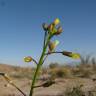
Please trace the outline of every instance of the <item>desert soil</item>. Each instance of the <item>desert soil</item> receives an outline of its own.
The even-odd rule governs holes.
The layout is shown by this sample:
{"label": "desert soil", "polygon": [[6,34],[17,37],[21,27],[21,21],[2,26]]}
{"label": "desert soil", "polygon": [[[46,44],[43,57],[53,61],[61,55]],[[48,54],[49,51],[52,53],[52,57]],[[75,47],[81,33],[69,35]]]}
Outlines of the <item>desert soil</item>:
{"label": "desert soil", "polygon": [[[87,91],[94,90],[95,87],[96,89],[96,81],[90,80],[92,79],[77,78],[71,78],[67,79],[56,79],[56,81],[57,83],[52,85],[52,86],[44,88],[43,87],[37,88],[34,90],[34,96],[63,96],[63,92],[69,88],[70,88],[81,85],[81,84],[83,85],[82,90],[86,92]],[[0,78],[0,96],[24,96],[19,92],[18,91],[18,90],[14,88],[14,87],[10,85],[8,87],[4,86],[8,83],[3,79],[5,78],[1,77]],[[31,81],[25,78],[24,78],[22,79],[13,80],[15,84],[19,87],[28,95],[31,83],[29,82]],[[42,83],[44,81],[40,81],[39,79],[38,83],[39,82],[37,85]]]}

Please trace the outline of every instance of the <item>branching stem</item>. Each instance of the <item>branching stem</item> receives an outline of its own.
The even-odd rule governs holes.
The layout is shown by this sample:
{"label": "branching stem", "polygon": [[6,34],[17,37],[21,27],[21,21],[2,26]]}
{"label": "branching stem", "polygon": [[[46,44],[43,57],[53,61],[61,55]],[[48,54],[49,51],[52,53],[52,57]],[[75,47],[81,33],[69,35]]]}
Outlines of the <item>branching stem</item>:
{"label": "branching stem", "polygon": [[32,58],[32,61],[37,65],[38,64],[36,60]]}
{"label": "branching stem", "polygon": [[48,35],[48,38],[47,38],[45,46],[43,46],[43,50],[38,64],[36,69],[35,72],[32,82],[29,96],[33,96],[33,92],[36,79],[36,78],[38,74],[39,70],[44,62],[43,61],[47,47],[51,37],[52,36]]}

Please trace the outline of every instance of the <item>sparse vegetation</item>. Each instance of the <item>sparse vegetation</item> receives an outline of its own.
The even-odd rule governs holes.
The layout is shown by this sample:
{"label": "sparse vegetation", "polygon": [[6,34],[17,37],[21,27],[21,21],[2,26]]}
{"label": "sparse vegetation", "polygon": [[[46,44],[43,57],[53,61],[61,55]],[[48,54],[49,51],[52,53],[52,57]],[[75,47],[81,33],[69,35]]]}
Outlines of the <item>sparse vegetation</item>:
{"label": "sparse vegetation", "polygon": [[63,96],[85,96],[84,92],[81,90],[81,87],[84,85],[80,85],[80,86],[73,87],[72,89],[68,88],[66,90],[64,94],[66,94]]}
{"label": "sparse vegetation", "polygon": [[[65,65],[62,66],[61,64],[58,64],[58,63],[55,64],[55,63],[51,63],[48,68],[44,68],[44,66],[40,72],[40,76],[37,79],[40,80],[37,82],[38,84],[36,84],[37,87],[36,88],[39,89],[38,85],[41,87],[44,84],[44,82],[46,83],[47,81],[46,80],[50,80],[48,79],[49,77],[48,78],[46,77],[48,75],[50,76],[50,78],[53,78],[52,80],[53,80],[52,82],[54,82],[54,80],[56,80],[56,84],[54,83],[54,84],[52,84],[52,86],[48,87],[49,90],[47,90],[47,92],[46,91],[45,89],[42,89],[43,87],[41,88],[41,90],[45,90],[45,91],[43,92],[41,96],[46,96],[46,95],[43,95],[44,93],[45,92],[48,95],[49,93],[47,93],[47,92],[50,92],[51,87],[54,92],[54,94],[55,94],[55,91],[54,90],[58,89],[60,91],[57,95],[53,95],[53,93],[50,93],[51,95],[48,96],[96,96],[96,70],[94,70],[94,67],[93,67],[95,63],[93,64],[93,62],[94,60],[92,58],[90,58],[90,62],[89,65],[85,66],[86,64],[84,64],[84,66],[83,66],[83,63],[81,63],[76,66],[73,66],[72,65],[70,66],[70,65],[67,66]],[[31,68],[21,68],[21,67],[15,67],[13,66],[11,67],[12,66],[4,65],[5,66],[1,65],[0,70],[2,68],[2,71],[4,72],[4,69],[6,71],[6,73],[9,73],[10,77],[12,77],[13,82],[16,79],[18,82],[20,82],[21,84],[19,86],[22,86],[22,90],[23,88],[26,88],[27,85],[27,88],[30,88],[28,86],[30,86],[31,82],[30,82],[31,78],[33,77],[31,76],[33,71],[34,72],[35,69],[31,69]],[[12,92],[12,93],[10,92],[10,88],[8,88],[9,92],[8,94],[10,94],[10,96],[12,96],[12,94],[14,94],[14,96],[18,96],[16,95],[17,94]],[[40,76],[43,76],[44,75],[47,79],[41,79],[39,78]],[[3,78],[0,79],[2,83],[4,81],[2,80]],[[42,83],[39,84],[38,82],[41,82],[42,81]],[[22,80],[24,79],[25,81],[24,82]],[[39,93],[37,92],[38,94],[40,94],[40,90]],[[54,87],[56,87],[56,89]],[[0,90],[2,90],[1,88]],[[62,90],[61,92],[60,90]],[[39,95],[36,95],[39,96]],[[51,65],[51,64],[53,64]],[[6,68],[6,70],[5,69]],[[23,84],[22,83],[23,82]],[[59,84],[59,83],[61,83]],[[60,85],[60,84],[62,84]],[[81,86],[81,85],[83,85]],[[91,88],[91,87],[93,87]],[[63,90],[64,89],[64,91]],[[6,90],[5,91],[6,92]],[[61,66],[60,65],[61,65]],[[51,66],[51,67],[50,67]],[[28,74],[27,73],[28,73]],[[16,82],[16,81],[15,81]],[[22,82],[21,82],[22,81]],[[1,83],[0,83],[1,84]],[[5,83],[6,84],[6,83]],[[41,86],[40,86],[41,85]],[[56,87],[57,86],[57,87]],[[54,90],[53,90],[54,89]],[[3,96],[3,95],[2,95]],[[7,96],[7,95],[6,96]]]}

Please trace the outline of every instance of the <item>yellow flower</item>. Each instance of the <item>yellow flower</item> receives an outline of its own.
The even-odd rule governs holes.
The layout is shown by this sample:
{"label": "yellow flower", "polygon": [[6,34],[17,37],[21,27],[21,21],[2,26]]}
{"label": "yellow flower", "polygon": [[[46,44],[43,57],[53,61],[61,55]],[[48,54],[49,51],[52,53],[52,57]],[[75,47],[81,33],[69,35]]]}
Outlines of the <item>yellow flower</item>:
{"label": "yellow flower", "polygon": [[79,59],[80,58],[80,54],[76,53],[72,53],[71,56],[73,59]]}
{"label": "yellow flower", "polygon": [[59,18],[56,18],[53,23],[55,26],[59,24],[60,22]]}
{"label": "yellow flower", "polygon": [[26,56],[28,57],[24,57],[24,61],[27,62],[31,62],[32,61],[32,57],[30,56]]}
{"label": "yellow flower", "polygon": [[80,58],[80,54],[76,53],[69,52],[65,51],[63,51],[62,54],[66,56],[70,57],[74,59],[79,59]]}

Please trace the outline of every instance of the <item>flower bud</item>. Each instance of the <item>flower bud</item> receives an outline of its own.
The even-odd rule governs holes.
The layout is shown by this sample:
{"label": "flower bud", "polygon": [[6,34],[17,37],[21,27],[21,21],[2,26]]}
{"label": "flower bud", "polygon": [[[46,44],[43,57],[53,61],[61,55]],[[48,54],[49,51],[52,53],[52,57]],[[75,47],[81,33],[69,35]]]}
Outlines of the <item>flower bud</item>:
{"label": "flower bud", "polygon": [[69,52],[65,51],[63,51],[62,54],[66,56],[70,57],[74,59],[79,59],[80,58],[80,54],[76,53]]}
{"label": "flower bud", "polygon": [[54,33],[54,35],[58,35],[62,33],[63,31],[62,27],[60,25],[57,29],[57,32]]}
{"label": "flower bud", "polygon": [[24,61],[27,62],[31,62],[32,61],[32,57],[30,56],[26,56],[28,57],[24,57]]}
{"label": "flower bud", "polygon": [[49,51],[51,51],[52,52],[56,47],[59,43],[59,42],[60,41],[56,40],[53,42],[50,41],[49,44]]}
{"label": "flower bud", "polygon": [[53,23],[55,26],[59,24],[60,22],[61,21],[57,18],[56,18]]}
{"label": "flower bud", "polygon": [[45,31],[49,30],[48,29],[48,25],[45,23],[43,23],[42,26]]}
{"label": "flower bud", "polygon": [[59,41],[57,40],[54,41],[55,47],[59,44]]}
{"label": "flower bud", "polygon": [[48,27],[49,31],[52,32],[54,27],[53,24],[50,24]]}
{"label": "flower bud", "polygon": [[53,51],[55,46],[53,42],[50,41],[48,47],[49,45],[49,51],[53,52],[51,51]]}

